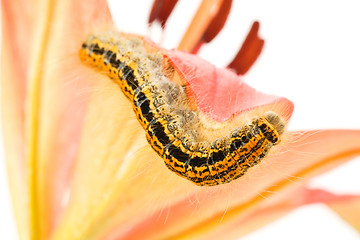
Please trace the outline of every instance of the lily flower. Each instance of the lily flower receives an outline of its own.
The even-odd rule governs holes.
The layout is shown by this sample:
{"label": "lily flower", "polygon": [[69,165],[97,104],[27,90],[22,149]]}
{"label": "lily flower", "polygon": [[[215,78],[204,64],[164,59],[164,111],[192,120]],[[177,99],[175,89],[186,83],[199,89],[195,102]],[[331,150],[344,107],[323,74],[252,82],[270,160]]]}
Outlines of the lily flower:
{"label": "lily flower", "polygon": [[[81,63],[78,54],[84,40],[90,33],[115,29],[106,0],[57,0],[44,1],[2,0],[2,35],[1,84],[3,134],[10,187],[20,239],[40,240],[115,239],[235,239],[255,230],[303,205],[316,202],[324,203],[360,232],[359,219],[360,198],[357,194],[337,195],[321,189],[310,189],[307,184],[310,179],[343,164],[360,154],[360,130],[334,130],[290,131],[282,142],[258,165],[252,168],[243,176],[226,184],[208,187],[200,187],[168,170],[163,161],[148,144],[143,130],[135,117],[131,104],[112,81]],[[196,108],[215,122],[225,122],[230,118],[240,116],[250,117],[259,112],[277,111],[286,122],[290,119],[293,109],[293,103],[285,98],[262,93],[247,85],[241,76],[247,72],[261,52],[264,42],[258,35],[259,23],[254,23],[242,47],[227,69],[218,68],[197,56],[185,52],[196,53],[207,42],[211,41],[221,29],[231,6],[228,1],[214,0],[204,0],[201,5],[181,43],[177,50],[165,50],[143,37],[146,45],[163,54],[166,63],[174,67],[175,72],[190,89],[187,93],[196,102]],[[159,19],[163,26],[175,5],[164,7],[170,1],[155,1],[150,22]],[[272,166],[281,166],[281,174],[276,174]]]}

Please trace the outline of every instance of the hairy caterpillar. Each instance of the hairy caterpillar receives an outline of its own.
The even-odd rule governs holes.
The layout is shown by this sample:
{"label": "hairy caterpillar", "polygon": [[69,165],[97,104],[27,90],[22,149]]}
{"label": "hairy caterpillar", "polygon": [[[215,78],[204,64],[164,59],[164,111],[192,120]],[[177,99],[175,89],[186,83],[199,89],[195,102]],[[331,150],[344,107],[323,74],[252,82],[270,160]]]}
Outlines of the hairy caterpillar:
{"label": "hairy caterpillar", "polygon": [[116,83],[131,102],[136,116],[146,133],[146,137],[151,146],[164,160],[167,167],[174,172],[198,185],[215,185],[229,182],[245,174],[247,169],[257,164],[265,157],[272,146],[278,143],[285,127],[284,123],[276,113],[269,111],[262,116],[256,117],[250,122],[234,129],[220,137],[209,137],[205,126],[199,119],[201,113],[193,107],[186,93],[186,86],[176,83],[164,69],[166,64],[163,55],[158,51],[153,51],[146,45],[141,37],[111,32],[103,33],[90,35],[82,45],[80,52],[81,61],[97,70],[105,73]]}

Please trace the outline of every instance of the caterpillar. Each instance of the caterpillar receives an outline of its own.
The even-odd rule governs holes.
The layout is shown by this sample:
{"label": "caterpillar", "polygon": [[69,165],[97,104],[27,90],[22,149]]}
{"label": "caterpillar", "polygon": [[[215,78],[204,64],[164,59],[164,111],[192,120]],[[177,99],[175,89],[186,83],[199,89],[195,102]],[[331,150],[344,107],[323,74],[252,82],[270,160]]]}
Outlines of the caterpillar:
{"label": "caterpillar", "polygon": [[79,54],[81,61],[86,65],[109,76],[119,87],[132,104],[136,117],[145,131],[146,138],[150,145],[163,160],[170,170],[200,186],[209,186],[227,183],[244,175],[250,167],[257,165],[267,154],[272,147],[280,142],[280,138],[284,131],[286,125],[275,112],[269,111],[261,116],[253,118],[250,122],[233,129],[228,133],[221,135],[214,134],[210,138],[206,127],[200,119],[201,113],[192,104],[187,94],[186,86],[178,83],[172,79],[170,71],[164,71],[165,61],[163,54],[159,51],[150,50],[141,37],[109,31],[101,33],[89,35],[82,45]]}

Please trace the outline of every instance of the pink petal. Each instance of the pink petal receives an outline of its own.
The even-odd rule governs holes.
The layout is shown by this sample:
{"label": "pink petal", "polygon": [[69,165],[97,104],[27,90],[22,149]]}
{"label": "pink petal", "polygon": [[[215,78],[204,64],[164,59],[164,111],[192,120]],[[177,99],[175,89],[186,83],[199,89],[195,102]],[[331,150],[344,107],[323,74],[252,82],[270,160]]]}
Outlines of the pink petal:
{"label": "pink petal", "polygon": [[173,50],[165,53],[165,55],[176,69],[182,74],[183,78],[191,88],[190,95],[194,96],[199,109],[215,120],[221,122],[228,120],[233,116],[256,108],[265,106],[271,110],[272,105],[281,105],[282,113],[286,119],[290,118],[293,110],[293,106],[292,102],[285,98],[259,92],[245,83],[242,78],[231,71],[226,69],[220,69],[203,59],[191,54]]}

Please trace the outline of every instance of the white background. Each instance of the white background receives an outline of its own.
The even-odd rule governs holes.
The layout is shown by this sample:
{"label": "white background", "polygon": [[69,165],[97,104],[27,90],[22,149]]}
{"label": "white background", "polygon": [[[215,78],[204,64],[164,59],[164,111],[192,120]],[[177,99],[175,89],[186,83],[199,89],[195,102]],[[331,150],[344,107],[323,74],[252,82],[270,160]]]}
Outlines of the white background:
{"label": "white background", "polygon": [[[261,91],[287,97],[295,103],[295,111],[289,126],[290,130],[339,128],[360,129],[360,113],[359,109],[360,97],[360,2],[356,0],[331,1],[319,0],[288,1],[284,0],[256,0],[246,1],[234,0],[232,9],[225,27],[212,43],[204,47],[198,54],[218,66],[226,66],[236,53],[254,20],[260,20],[260,34],[265,40],[265,47],[261,56],[245,77],[248,83]],[[250,235],[243,238],[247,240],[270,239],[360,239],[357,233],[324,206],[316,204],[300,208],[283,218]],[[147,21],[152,2],[148,0],[135,0],[131,1],[109,0],[114,17],[120,31],[148,34]],[[336,193],[360,193],[360,159],[357,159],[311,182],[313,187],[321,187]],[[179,1],[168,23],[163,46],[167,48],[176,48],[200,1]],[[0,226],[2,239],[17,239],[11,209],[7,186],[2,147],[0,150],[1,161],[0,170]],[[153,28],[150,35],[159,40],[159,29]]]}

